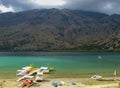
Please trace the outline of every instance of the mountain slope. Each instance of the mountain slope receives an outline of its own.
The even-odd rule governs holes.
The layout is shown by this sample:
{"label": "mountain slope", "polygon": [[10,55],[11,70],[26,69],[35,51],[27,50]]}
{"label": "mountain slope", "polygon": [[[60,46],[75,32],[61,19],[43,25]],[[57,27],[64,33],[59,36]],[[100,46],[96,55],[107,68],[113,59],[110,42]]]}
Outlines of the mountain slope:
{"label": "mountain slope", "polygon": [[38,50],[44,50],[49,51],[58,50],[62,51],[64,50],[85,51],[106,51],[113,50],[118,51],[120,50],[120,46],[119,41],[116,41],[117,45],[117,48],[113,46],[113,41],[110,39],[115,38],[119,40],[118,34],[117,33],[120,28],[120,16],[115,14],[110,16],[106,14],[85,11],[75,10],[71,10],[65,9],[61,10],[57,9],[45,9],[41,10],[37,9],[35,10],[27,11],[16,13],[8,13],[0,14],[0,50],[9,50],[13,51],[18,50],[33,50],[31,51]]}

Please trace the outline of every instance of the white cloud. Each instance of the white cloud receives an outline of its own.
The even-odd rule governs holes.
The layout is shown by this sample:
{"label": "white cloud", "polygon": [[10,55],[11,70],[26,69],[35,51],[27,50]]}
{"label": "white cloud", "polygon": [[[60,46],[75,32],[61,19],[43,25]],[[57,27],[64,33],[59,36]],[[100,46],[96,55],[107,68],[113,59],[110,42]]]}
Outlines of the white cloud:
{"label": "white cloud", "polygon": [[38,5],[45,6],[61,6],[65,4],[66,2],[63,0],[29,0],[29,1]]}
{"label": "white cloud", "polygon": [[0,12],[4,13],[7,12],[15,12],[12,6],[7,7],[2,4],[0,4]]}
{"label": "white cloud", "polygon": [[107,3],[103,8],[107,10],[112,9],[113,9],[113,4],[111,3]]}

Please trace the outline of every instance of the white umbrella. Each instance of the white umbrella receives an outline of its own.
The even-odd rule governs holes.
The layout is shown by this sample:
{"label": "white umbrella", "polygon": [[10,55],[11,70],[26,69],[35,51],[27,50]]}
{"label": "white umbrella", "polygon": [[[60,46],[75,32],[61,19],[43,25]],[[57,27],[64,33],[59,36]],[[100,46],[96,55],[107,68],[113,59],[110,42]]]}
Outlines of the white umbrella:
{"label": "white umbrella", "polygon": [[116,76],[117,74],[117,73],[115,69],[113,75]]}

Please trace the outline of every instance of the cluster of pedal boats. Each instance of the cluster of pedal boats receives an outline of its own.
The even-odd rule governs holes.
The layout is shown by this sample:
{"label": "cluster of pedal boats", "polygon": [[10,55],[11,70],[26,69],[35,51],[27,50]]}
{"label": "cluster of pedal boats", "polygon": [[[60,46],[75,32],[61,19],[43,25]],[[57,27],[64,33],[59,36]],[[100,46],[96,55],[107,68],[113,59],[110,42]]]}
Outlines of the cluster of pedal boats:
{"label": "cluster of pedal boats", "polygon": [[30,79],[36,77],[35,80],[39,80],[37,79],[43,80],[43,76],[44,74],[48,74],[53,71],[54,71],[54,67],[48,66],[43,66],[39,68],[36,68],[32,66],[25,66],[24,68],[23,66],[21,70],[17,70],[17,74],[15,75],[19,76],[23,76],[21,77],[16,81],[20,81],[26,79]]}

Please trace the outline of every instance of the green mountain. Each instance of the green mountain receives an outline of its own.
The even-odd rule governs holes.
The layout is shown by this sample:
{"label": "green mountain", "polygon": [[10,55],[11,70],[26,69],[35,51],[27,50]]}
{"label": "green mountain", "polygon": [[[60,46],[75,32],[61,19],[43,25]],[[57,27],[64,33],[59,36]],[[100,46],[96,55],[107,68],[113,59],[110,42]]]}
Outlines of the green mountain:
{"label": "green mountain", "polygon": [[57,9],[44,9],[40,10],[38,9],[34,9],[36,10],[24,11],[25,12],[11,13],[12,12],[0,14],[0,50],[21,51],[120,51],[120,15],[115,14],[111,15],[109,15],[101,13],[85,11],[77,10],[71,10],[65,9],[61,10]]}

